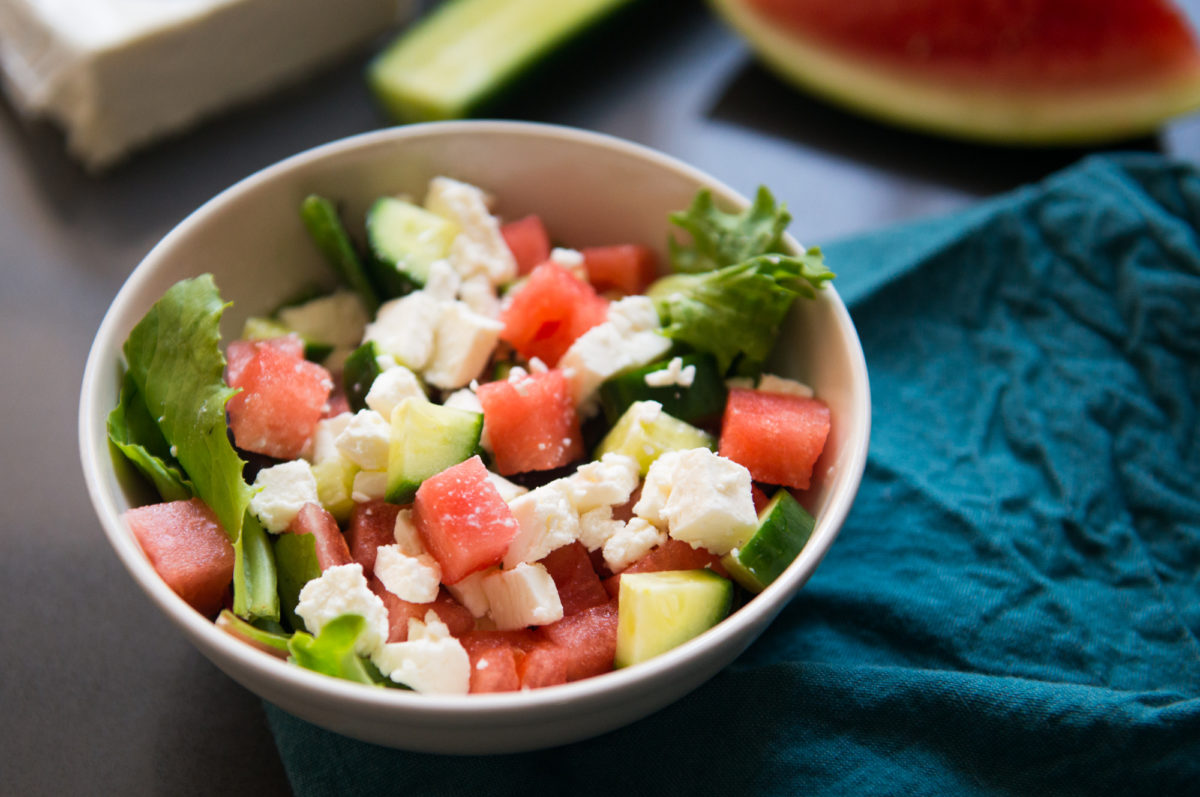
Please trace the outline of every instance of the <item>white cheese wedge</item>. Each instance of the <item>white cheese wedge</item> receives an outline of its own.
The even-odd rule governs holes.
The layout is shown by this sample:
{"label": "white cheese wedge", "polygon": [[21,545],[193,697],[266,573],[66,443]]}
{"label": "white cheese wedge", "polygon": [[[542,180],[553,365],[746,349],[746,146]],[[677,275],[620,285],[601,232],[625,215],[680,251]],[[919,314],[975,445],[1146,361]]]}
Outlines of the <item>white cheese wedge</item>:
{"label": "white cheese wedge", "polygon": [[246,102],[297,80],[332,61],[364,46],[411,14],[416,4],[409,0],[133,0],[0,0],[0,73],[13,103],[27,115],[50,118],[65,128],[68,150],[92,170],[99,170],[158,137],[182,130],[227,107]]}

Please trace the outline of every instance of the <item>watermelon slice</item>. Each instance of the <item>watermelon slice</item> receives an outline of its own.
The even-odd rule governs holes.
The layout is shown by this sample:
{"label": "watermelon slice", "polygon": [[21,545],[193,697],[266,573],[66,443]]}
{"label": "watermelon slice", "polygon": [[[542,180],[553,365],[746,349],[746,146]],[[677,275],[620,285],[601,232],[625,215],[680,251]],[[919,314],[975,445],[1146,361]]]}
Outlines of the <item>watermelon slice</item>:
{"label": "watermelon slice", "polygon": [[308,502],[303,506],[287,529],[288,532],[299,534],[312,534],[315,539],[315,547],[318,563],[322,571],[331,567],[349,564],[353,561],[348,545],[338,526],[336,521],[330,513],[317,503]]}
{"label": "watermelon slice", "polygon": [[364,574],[369,577],[373,574],[377,551],[380,546],[393,544],[395,540],[395,523],[400,507],[381,500],[374,500],[355,504],[344,536],[352,559],[362,565]]}
{"label": "watermelon slice", "polygon": [[735,388],[730,391],[723,418],[719,443],[719,454],[747,467],[755,481],[803,490],[809,488],[814,466],[823,449],[830,430],[831,420],[829,407],[818,399],[750,389]]}
{"label": "watermelon slice", "polygon": [[531,374],[517,381],[501,380],[480,385],[476,392],[484,414],[484,435],[492,447],[496,472],[506,476],[526,472],[556,469],[582,457],[584,452],[581,424],[565,373],[556,369],[545,372]]}
{"label": "watermelon slice", "polygon": [[214,615],[221,609],[230,587],[235,565],[235,553],[232,545],[210,509],[198,498],[131,508],[125,512],[125,520],[153,567],[166,584],[195,609],[208,617]]}
{"label": "watermelon slice", "polygon": [[901,125],[976,140],[1025,145],[1094,143],[1149,133],[1168,118],[1200,108],[1200,49],[1182,13],[1167,0],[998,0],[980,4],[953,0],[859,0],[712,0],[717,11],[750,42],[764,62],[784,78],[831,101]]}

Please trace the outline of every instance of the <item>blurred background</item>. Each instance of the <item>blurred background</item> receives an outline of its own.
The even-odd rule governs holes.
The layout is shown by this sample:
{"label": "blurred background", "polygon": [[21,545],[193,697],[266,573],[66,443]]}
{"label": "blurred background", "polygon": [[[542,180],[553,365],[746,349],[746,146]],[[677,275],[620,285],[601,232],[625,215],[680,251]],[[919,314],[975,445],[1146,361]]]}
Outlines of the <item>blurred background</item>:
{"label": "blurred background", "polygon": [[[143,793],[287,793],[287,784],[258,700],[218,672],[174,631],[127,578],[94,519],[79,472],[75,420],[80,379],[91,338],[123,280],[156,241],[202,202],[252,172],[311,146],[391,124],[363,79],[368,63],[401,29],[395,26],[305,78],[141,149],[103,173],[91,174],[67,154],[62,129],[49,121],[26,118],[9,99],[0,101],[0,319],[3,437],[0,557],[0,701],[8,720],[0,725],[0,765],[6,794]],[[974,144],[883,125],[796,90],[759,64],[747,43],[702,2],[658,0],[576,44],[488,112],[492,116],[578,126],[642,143],[694,164],[747,195],[764,183],[792,210],[794,235],[805,244],[819,244],[910,219],[946,213],[1043,177],[1093,152],[1111,149],[1151,150],[1188,160],[1200,159],[1200,117],[1190,114],[1164,123],[1153,134],[1092,147],[1020,148]],[[17,0],[0,0],[0,32],[18,4]],[[1195,2],[1182,5],[1194,22],[1200,18]]]}

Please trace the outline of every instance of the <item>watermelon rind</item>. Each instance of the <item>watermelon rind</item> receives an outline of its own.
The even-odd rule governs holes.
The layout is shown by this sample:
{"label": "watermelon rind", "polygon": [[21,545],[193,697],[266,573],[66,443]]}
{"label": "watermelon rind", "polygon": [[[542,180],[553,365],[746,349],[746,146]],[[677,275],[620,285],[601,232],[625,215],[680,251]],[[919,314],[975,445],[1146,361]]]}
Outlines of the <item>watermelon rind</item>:
{"label": "watermelon rind", "polygon": [[983,143],[1028,146],[1100,144],[1153,133],[1168,120],[1200,109],[1200,58],[1192,68],[1114,86],[1098,84],[1068,91],[949,84],[929,78],[928,74],[912,75],[892,65],[884,66],[831,47],[759,15],[742,0],[708,0],[717,13],[750,44],[765,65],[789,83],[844,108],[900,126]]}

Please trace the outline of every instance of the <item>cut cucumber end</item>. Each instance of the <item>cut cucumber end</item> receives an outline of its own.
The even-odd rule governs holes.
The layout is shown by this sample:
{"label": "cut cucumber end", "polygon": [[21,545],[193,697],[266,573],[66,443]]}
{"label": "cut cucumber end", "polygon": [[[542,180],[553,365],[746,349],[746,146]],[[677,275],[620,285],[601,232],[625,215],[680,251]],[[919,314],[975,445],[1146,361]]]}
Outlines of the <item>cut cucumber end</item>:
{"label": "cut cucumber end", "polygon": [[404,504],[412,502],[422,481],[473,456],[478,449],[483,426],[483,414],[434,404],[417,398],[406,398],[392,412],[386,499],[389,503]]}
{"label": "cut cucumber end", "polygon": [[759,514],[759,527],[751,539],[722,558],[722,562],[732,578],[749,591],[758,593],[780,576],[803,549],[813,531],[815,520],[795,499],[787,489],[781,488]]}
{"label": "cut cucumber end", "polygon": [[624,574],[620,577],[617,642],[614,664],[619,668],[646,661],[680,645],[714,626],[727,616],[732,605],[733,583],[708,569]]}

